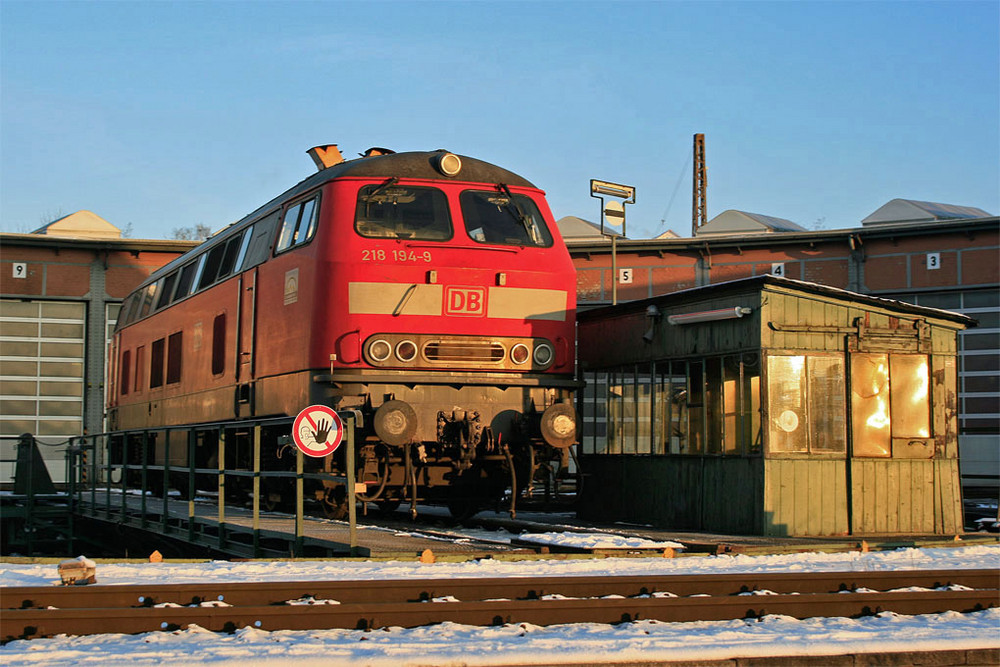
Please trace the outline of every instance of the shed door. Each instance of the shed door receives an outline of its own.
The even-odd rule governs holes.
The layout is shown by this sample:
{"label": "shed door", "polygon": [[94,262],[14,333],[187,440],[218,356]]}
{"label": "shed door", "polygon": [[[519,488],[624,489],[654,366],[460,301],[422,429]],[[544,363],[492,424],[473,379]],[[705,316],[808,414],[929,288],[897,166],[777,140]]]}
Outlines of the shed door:
{"label": "shed door", "polygon": [[237,353],[236,366],[237,391],[236,398],[236,418],[254,417],[255,412],[254,401],[256,318],[256,293],[257,269],[255,268],[240,276],[240,293],[238,309]]}

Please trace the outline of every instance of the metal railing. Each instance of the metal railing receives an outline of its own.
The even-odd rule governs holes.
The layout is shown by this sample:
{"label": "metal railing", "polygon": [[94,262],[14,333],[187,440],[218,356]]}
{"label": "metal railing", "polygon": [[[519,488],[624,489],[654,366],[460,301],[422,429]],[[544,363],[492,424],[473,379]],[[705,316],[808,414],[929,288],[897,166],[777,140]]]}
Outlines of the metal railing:
{"label": "metal railing", "polygon": [[[247,546],[255,558],[262,554],[261,503],[268,481],[289,480],[294,489],[293,512],[293,556],[304,554],[305,494],[307,480],[318,482],[318,487],[328,489],[341,484],[346,486],[350,555],[357,555],[356,504],[352,490],[356,489],[354,454],[356,426],[360,426],[357,412],[343,412],[346,476],[306,470],[304,452],[289,444],[295,455],[294,470],[267,470],[262,467],[262,437],[265,431],[276,441],[288,440],[293,418],[287,417],[160,427],[104,433],[73,438],[67,450],[68,494],[71,514],[84,514],[85,508],[92,517],[131,525],[231,553]],[[237,487],[240,479],[250,482],[240,486],[250,497],[252,511],[250,531],[227,520],[227,484]],[[199,523],[206,524],[208,517],[196,513],[196,496],[217,493],[215,516],[217,535],[210,546],[199,533]],[[227,448],[234,440],[250,447],[249,466],[227,467]],[[171,513],[171,503],[177,502],[177,496],[187,500],[187,517],[177,526],[178,512]],[[235,534],[250,532],[250,544],[231,540]],[[212,460],[212,453],[216,462],[215,467],[198,467],[198,461]],[[215,451],[205,449],[206,435],[214,439]],[[128,501],[137,493],[139,497],[137,505]],[[182,442],[183,452],[170,451]],[[180,479],[183,486],[170,496]]]}

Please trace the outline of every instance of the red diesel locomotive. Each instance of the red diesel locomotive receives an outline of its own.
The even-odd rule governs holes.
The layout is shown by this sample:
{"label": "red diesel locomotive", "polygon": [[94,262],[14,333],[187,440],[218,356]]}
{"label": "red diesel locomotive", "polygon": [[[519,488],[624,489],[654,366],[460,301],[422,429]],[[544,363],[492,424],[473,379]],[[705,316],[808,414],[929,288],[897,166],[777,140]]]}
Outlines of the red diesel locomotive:
{"label": "red diesel locomotive", "polygon": [[[355,440],[358,479],[368,484],[360,499],[391,507],[420,498],[449,502],[454,513],[465,513],[479,503],[528,486],[542,462],[564,462],[575,439],[575,272],[541,190],[514,173],[480,160],[443,151],[398,153],[372,148],[359,159],[344,161],[334,145],[310,149],[319,171],[151,275],[125,300],[112,341],[108,418],[112,431],[293,415],[313,403],[361,413],[363,425]],[[264,445],[265,466],[279,468],[295,457],[281,457],[282,441],[275,431]],[[248,445],[226,446],[225,468],[245,468]],[[346,508],[344,489],[331,486],[316,493],[333,510]],[[185,447],[152,449],[157,464],[171,451],[171,464],[187,465]],[[325,471],[343,474],[343,449],[317,462]],[[217,466],[217,448],[206,442],[197,467]],[[265,501],[277,502],[288,490],[271,485]]]}

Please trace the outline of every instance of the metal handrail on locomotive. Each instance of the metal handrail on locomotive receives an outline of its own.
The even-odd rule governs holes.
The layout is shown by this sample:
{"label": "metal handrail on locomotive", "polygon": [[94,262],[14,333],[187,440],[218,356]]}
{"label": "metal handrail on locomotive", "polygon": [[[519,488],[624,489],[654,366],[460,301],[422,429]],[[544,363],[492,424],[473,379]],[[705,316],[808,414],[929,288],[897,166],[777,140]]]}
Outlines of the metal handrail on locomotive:
{"label": "metal handrail on locomotive", "polygon": [[[119,431],[273,416],[292,416],[310,404],[361,412],[363,425],[356,438],[356,475],[366,488],[357,499],[392,509],[407,500],[415,514],[417,500],[447,503],[454,514],[466,514],[509,493],[522,494],[542,468],[566,470],[569,448],[576,442],[575,381],[575,271],[541,190],[512,172],[480,160],[443,151],[398,153],[372,148],[359,158],[345,161],[334,144],[309,150],[320,170],[149,276],[124,302],[111,344],[108,407],[109,428]],[[285,437],[277,430],[264,434],[263,469],[295,468]],[[186,446],[163,446],[167,433],[145,445],[147,461],[187,466]],[[346,510],[346,490],[326,482],[314,492],[334,517]],[[199,468],[219,465],[210,429],[198,434],[195,457]],[[225,447],[225,469],[247,469],[249,436]],[[310,464],[334,475],[344,474],[343,449]],[[264,500],[269,507],[291,496],[282,479],[266,484]]]}

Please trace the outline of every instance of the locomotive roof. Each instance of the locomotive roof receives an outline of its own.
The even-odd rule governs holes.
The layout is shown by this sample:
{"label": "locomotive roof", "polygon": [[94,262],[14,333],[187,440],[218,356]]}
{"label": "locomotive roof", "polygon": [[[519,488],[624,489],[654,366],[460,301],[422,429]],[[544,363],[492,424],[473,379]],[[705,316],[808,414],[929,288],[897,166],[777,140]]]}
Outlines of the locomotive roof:
{"label": "locomotive roof", "polygon": [[203,243],[158,269],[132,291],[137,291],[149,285],[187,261],[192,253],[205,250],[229,236],[228,232],[247,225],[279,207],[283,203],[324,183],[339,178],[390,178],[434,180],[475,183],[502,183],[509,186],[536,188],[530,181],[506,169],[475,158],[459,155],[462,165],[460,173],[453,177],[444,176],[435,166],[435,161],[445,150],[406,152],[364,157],[345,161],[314,173],[260,207],[215,234]]}

